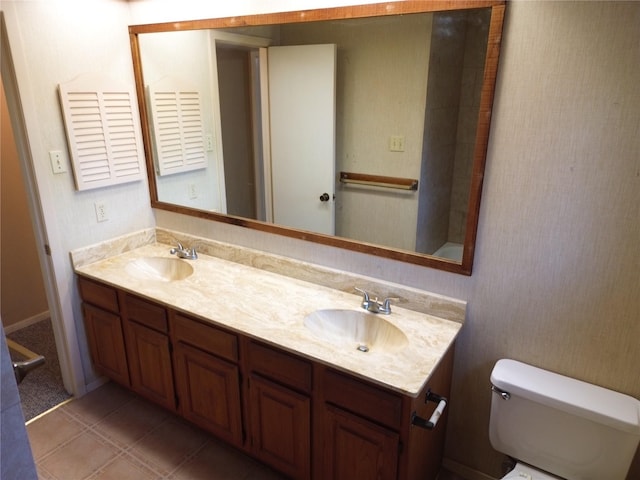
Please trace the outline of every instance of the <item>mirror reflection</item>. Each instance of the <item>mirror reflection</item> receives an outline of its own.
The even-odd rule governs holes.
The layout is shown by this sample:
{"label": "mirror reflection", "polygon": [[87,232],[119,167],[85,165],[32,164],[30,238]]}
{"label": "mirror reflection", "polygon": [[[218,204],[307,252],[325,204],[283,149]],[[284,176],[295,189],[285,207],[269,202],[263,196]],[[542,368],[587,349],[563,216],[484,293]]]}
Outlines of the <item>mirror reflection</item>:
{"label": "mirror reflection", "polygon": [[239,217],[403,251],[438,256],[460,264],[467,233],[469,207],[478,208],[471,192],[478,125],[491,16],[491,8],[219,29],[151,32],[137,34],[154,168],[158,202]]}

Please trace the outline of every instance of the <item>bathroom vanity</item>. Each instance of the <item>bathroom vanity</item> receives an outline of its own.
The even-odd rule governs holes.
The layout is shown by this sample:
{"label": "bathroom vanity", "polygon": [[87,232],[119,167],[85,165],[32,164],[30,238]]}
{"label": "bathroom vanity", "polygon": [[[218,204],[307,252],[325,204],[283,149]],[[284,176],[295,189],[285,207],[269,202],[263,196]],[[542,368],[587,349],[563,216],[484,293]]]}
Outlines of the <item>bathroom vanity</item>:
{"label": "bathroom vanity", "polygon": [[[387,319],[406,334],[407,342],[402,349],[373,345],[366,353],[312,333],[304,325],[305,315],[325,307],[360,310],[359,296],[203,254],[197,261],[179,260],[169,254],[170,245],[154,243],[85,265],[75,265],[88,343],[95,370],[191,422],[291,478],[435,479],[440,467],[446,427],[446,410],[433,430],[412,425],[412,418],[429,419],[437,404],[425,401],[429,392],[449,397],[454,342],[461,323],[393,306]],[[159,277],[153,268],[140,272],[129,267],[142,259],[163,259],[156,262],[168,265]]]}

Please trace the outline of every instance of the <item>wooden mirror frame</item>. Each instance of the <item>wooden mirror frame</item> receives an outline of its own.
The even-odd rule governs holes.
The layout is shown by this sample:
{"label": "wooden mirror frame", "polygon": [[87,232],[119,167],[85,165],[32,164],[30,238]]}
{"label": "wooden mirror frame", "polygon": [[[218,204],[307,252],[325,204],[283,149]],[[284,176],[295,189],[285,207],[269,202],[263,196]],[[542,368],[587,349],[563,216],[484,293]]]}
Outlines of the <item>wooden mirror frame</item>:
{"label": "wooden mirror frame", "polygon": [[[494,92],[499,56],[505,7],[505,0],[409,0],[395,2],[242,16],[222,18],[129,26],[134,71],[149,183],[151,206],[155,208],[321,244],[460,274],[471,275],[472,270],[489,133]],[[205,211],[160,201],[158,197],[152,154],[153,149],[148,119],[149,115],[145,101],[143,73],[138,38],[139,34],[174,31],[223,28],[321,21],[470,9],[491,8],[486,57],[474,153],[462,263],[440,257],[353,240],[347,238],[315,233],[246,218]]]}

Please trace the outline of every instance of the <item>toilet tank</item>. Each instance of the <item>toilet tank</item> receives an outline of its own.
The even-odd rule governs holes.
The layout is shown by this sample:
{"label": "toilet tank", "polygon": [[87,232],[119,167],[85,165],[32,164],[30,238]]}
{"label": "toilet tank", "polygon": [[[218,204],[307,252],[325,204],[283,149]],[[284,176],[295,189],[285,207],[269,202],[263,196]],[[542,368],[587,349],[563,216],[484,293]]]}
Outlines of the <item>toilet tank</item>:
{"label": "toilet tank", "polygon": [[512,360],[504,359],[497,362],[491,374],[493,389],[489,432],[492,446],[497,450],[525,463],[558,476],[573,480],[624,480],[640,441],[640,401],[629,396]]}

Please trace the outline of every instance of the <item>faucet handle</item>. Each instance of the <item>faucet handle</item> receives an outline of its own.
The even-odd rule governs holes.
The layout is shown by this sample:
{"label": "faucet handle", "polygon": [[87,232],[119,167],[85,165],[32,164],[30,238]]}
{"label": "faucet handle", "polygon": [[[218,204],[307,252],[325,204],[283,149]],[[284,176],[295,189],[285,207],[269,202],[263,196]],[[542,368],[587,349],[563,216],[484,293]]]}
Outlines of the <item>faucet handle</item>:
{"label": "faucet handle", "polygon": [[354,287],[356,291],[360,292],[363,296],[363,301],[365,302],[369,302],[370,300],[369,293],[364,290],[357,287]]}
{"label": "faucet handle", "polygon": [[391,312],[391,301],[397,301],[401,300],[397,297],[387,297],[379,308],[379,313],[388,314],[392,313]]}
{"label": "faucet handle", "polygon": [[377,297],[373,302],[370,298],[370,294],[364,290],[357,287],[353,287],[363,295],[363,300],[361,304],[361,307],[366,310],[372,312],[377,313],[378,309]]}

